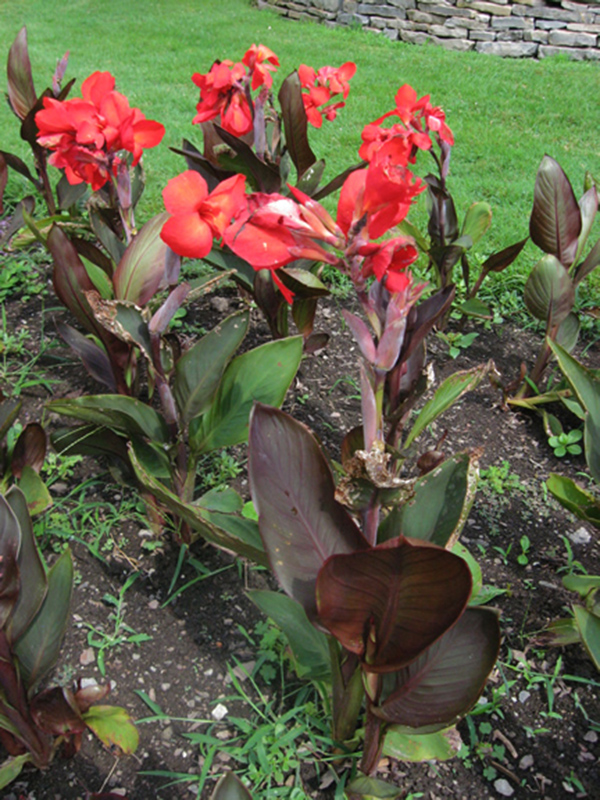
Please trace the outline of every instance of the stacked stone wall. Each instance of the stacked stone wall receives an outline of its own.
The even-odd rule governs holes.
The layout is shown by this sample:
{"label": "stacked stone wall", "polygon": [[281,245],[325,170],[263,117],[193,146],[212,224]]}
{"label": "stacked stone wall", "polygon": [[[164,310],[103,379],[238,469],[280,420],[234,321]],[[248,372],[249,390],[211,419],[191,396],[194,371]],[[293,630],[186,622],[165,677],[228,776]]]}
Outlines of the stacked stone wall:
{"label": "stacked stone wall", "polygon": [[287,17],[320,21],[328,25],[357,25],[366,30],[382,34],[390,39],[415,44],[433,43],[452,50],[488,53],[504,57],[522,57],[543,58],[562,53],[575,60],[600,60],[600,2],[592,4],[577,3],[567,0],[551,5],[541,0],[521,0],[517,4],[506,0],[259,0],[260,7],[268,7]]}

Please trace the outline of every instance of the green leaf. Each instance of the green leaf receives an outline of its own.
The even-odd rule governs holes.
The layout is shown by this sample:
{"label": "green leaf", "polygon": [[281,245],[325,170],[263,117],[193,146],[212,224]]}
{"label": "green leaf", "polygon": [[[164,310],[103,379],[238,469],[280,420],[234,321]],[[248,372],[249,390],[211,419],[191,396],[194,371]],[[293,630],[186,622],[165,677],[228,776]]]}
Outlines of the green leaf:
{"label": "green leaf", "polygon": [[240,345],[248,329],[249,319],[248,311],[232,315],[199,340],[176,363],[173,391],[183,421],[188,422],[193,418],[204,412],[212,399],[228,363]]}
{"label": "green leaf", "polygon": [[386,731],[382,754],[402,761],[417,762],[434,760],[439,761],[449,760],[457,755],[462,746],[460,735],[455,727],[433,733],[427,734],[408,734],[392,726]]}
{"label": "green leaf", "polygon": [[295,660],[295,667],[299,678],[310,680],[331,680],[331,670],[329,646],[326,635],[312,625],[301,605],[283,593],[264,590],[251,590],[246,593],[266,616],[270,617],[286,635]]}
{"label": "green leaf", "polygon": [[388,800],[395,800],[404,794],[404,790],[382,780],[376,778],[364,776],[360,776],[352,780],[345,788],[346,795],[357,796],[367,798],[367,800],[375,799]]}
{"label": "green leaf", "polygon": [[0,767],[0,789],[3,789],[15,780],[20,774],[24,766],[32,761],[32,757],[30,753],[26,753],[21,755],[7,758]]}
{"label": "green leaf", "polygon": [[17,484],[25,496],[29,513],[33,516],[40,513],[52,505],[52,498],[46,485],[38,473],[31,466],[25,465],[22,470],[20,479],[19,477]]}
{"label": "green leaf", "polygon": [[580,325],[579,319],[575,313],[571,312],[561,323],[555,338],[555,341],[567,351],[571,352],[574,348],[579,337]]}
{"label": "green leaf", "polygon": [[267,343],[235,358],[227,367],[210,407],[202,417],[194,419],[190,426],[190,445],[197,455],[247,441],[249,416],[254,403],[259,402],[273,406],[280,406],[300,364],[303,341],[301,335]]}
{"label": "green leaf", "polygon": [[49,410],[55,413],[62,414],[129,435],[145,436],[151,440],[164,443],[169,442],[169,433],[163,417],[150,406],[135,398],[122,395],[108,395],[86,396],[77,398],[51,401],[48,405]]}
{"label": "green leaf", "polygon": [[82,715],[86,724],[101,741],[108,747],[115,745],[126,755],[132,755],[136,750],[139,743],[139,734],[131,718],[123,708],[113,706],[93,705]]}
{"label": "green leaf", "polygon": [[472,298],[461,304],[458,308],[465,315],[481,319],[492,319],[490,308],[477,298]]}
{"label": "green leaf", "polygon": [[492,213],[490,205],[485,202],[476,202],[470,206],[465,216],[462,227],[461,236],[468,236],[472,241],[474,246],[483,236],[490,227],[492,220]]}
{"label": "green leaf", "polygon": [[481,567],[474,557],[466,547],[457,541],[451,548],[451,552],[465,560],[471,573],[472,581],[472,586],[471,595],[469,601],[469,605],[479,605],[478,600],[483,588],[483,579]]}
{"label": "green leaf", "polygon": [[591,591],[594,589],[600,588],[600,576],[596,575],[572,575],[566,575],[563,579],[563,585],[570,591],[577,592],[583,599]]}
{"label": "green leaf", "polygon": [[573,608],[575,619],[581,635],[581,639],[597,670],[600,671],[600,618],[591,613],[586,609],[576,604]]}
{"label": "green leaf", "polygon": [[477,486],[478,462],[476,455],[467,453],[460,453],[443,462],[440,466],[428,473],[417,481],[414,488],[414,495],[401,509],[401,517],[400,532],[407,537],[429,541],[442,547],[450,548],[457,541],[464,526],[473,503]]}
{"label": "green leaf", "polygon": [[115,297],[120,300],[127,300],[143,307],[155,294],[165,274],[165,261],[167,253],[167,246],[160,237],[160,232],[169,215],[166,211],[150,219],[140,230],[128,246],[115,271],[113,278]]}
{"label": "green leaf", "polygon": [[67,627],[73,582],[73,565],[71,551],[67,548],[48,572],[48,589],[43,603],[39,611],[26,631],[14,647],[14,651],[19,661],[24,682],[30,690],[47,674],[57,661],[63,637]]}
{"label": "green leaf", "polygon": [[215,518],[222,522],[230,522],[227,518],[231,516],[231,523],[238,518],[231,515],[216,515],[194,503],[186,503],[167,487],[144,469],[130,444],[129,449],[130,460],[139,481],[156,499],[167,506],[169,510],[188,523],[196,533],[217,546],[246,557],[261,564],[266,564],[266,558],[256,526],[249,520],[239,518],[239,524],[232,534],[211,520]]}
{"label": "green leaf", "polygon": [[544,255],[533,268],[526,283],[524,291],[524,301],[529,311],[535,318],[545,322],[550,319],[552,325],[560,325],[571,312],[574,304],[575,296],[574,285],[565,266],[553,255]]}
{"label": "green leaf", "polygon": [[0,441],[2,440],[18,416],[21,408],[22,402],[20,399],[14,398],[8,398],[0,401]]}
{"label": "green leaf", "polygon": [[475,389],[486,375],[494,368],[493,362],[490,361],[470,370],[456,372],[444,381],[436,391],[433,398],[427,402],[419,414],[412,429],[403,445],[404,449],[408,448],[419,434],[439,416],[450,407],[464,394]]}

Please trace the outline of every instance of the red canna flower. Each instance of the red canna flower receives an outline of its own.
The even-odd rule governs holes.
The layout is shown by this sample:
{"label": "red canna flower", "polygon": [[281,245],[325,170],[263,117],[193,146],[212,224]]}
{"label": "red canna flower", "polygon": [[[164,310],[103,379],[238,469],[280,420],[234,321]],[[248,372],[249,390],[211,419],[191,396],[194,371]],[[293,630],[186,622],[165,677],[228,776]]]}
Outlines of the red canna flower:
{"label": "red canna flower", "polygon": [[270,89],[272,84],[273,78],[271,73],[275,71],[279,65],[278,57],[268,48],[261,44],[257,45],[253,44],[243,57],[242,61],[249,69],[252,76],[251,88],[253,91],[263,85]]}
{"label": "red canna flower", "polygon": [[[379,245],[369,245],[358,252],[366,256],[363,264],[362,275],[364,279],[373,276],[380,282],[384,282],[386,289],[391,293],[405,292],[412,282],[411,274],[405,271],[418,258],[418,252],[412,241],[405,237],[398,237],[389,240]],[[371,252],[367,252],[369,248],[373,248]]]}
{"label": "red canna flower", "polygon": [[352,62],[348,62],[337,69],[330,66],[321,67],[317,72],[314,68],[302,64],[298,70],[298,74],[302,88],[307,91],[302,95],[308,122],[315,127],[321,128],[324,114],[327,120],[334,120],[338,110],[346,104],[342,101],[327,105],[333,98],[341,94],[345,101],[349,92],[349,82],[356,71],[356,65]]}
{"label": "red canna flower", "polygon": [[196,107],[197,113],[192,122],[197,124],[211,120],[221,115],[221,123],[224,129],[237,136],[242,136],[252,131],[252,112],[244,88],[244,82],[247,76],[246,66],[242,63],[235,63],[227,60],[222,62],[215,62],[207,74],[194,73],[192,80],[200,89],[200,100]]}
{"label": "red canna flower", "polygon": [[48,97],[43,98],[44,108],[37,113],[35,119],[39,131],[38,142],[43,146],[54,151],[49,162],[59,168],[63,168],[70,184],[90,183],[94,192],[103,187],[112,175],[116,175],[121,159],[117,151],[125,150],[133,155],[132,166],[137,165],[144,150],[158,145],[164,136],[165,129],[160,123],[147,119],[139,109],[131,108],[126,97],[114,90],[115,78],[108,72],[95,72],[82,83],[82,98],[61,101]]}
{"label": "red canna flower", "polygon": [[163,226],[160,234],[163,241],[178,255],[194,258],[202,258],[210,252],[214,238],[220,238],[236,213],[245,205],[245,176],[238,174],[222,182],[209,194],[205,179],[198,173],[189,169],[169,181],[163,192],[163,198],[166,210],[172,215]]}

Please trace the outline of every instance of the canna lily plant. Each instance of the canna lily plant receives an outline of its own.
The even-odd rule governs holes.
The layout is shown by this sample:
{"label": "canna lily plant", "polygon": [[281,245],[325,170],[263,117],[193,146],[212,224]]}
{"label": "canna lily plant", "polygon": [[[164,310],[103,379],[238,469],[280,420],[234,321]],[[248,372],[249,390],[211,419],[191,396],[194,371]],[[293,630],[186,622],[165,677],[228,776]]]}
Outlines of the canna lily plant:
{"label": "canna lily plant", "polygon": [[575,309],[577,288],[600,264],[600,239],[583,256],[598,209],[598,191],[590,175],[586,175],[584,193],[578,202],[568,178],[558,163],[547,154],[542,160],[536,176],[533,205],[530,220],[530,238],[545,254],[532,269],[525,286],[524,299],[529,312],[537,319],[546,324],[545,341],[529,374],[522,374],[517,394],[506,401],[513,406],[534,407],[545,400],[530,396],[539,393],[540,383],[552,356],[552,341],[568,351],[574,348],[578,338],[580,324]]}
{"label": "canna lily plant", "polygon": [[128,714],[121,708],[97,704],[108,695],[109,686],[55,687],[41,689],[41,685],[56,663],[68,620],[73,581],[73,565],[70,551],[66,549],[49,570],[38,552],[25,497],[18,487],[11,487],[5,496],[0,496],[0,740],[9,757],[0,767],[0,789],[15,780],[26,765],[46,769],[58,751],[69,757],[79,751],[83,731],[91,730],[108,746],[116,745],[127,755],[137,749],[138,734]]}
{"label": "canna lily plant", "polygon": [[[295,655],[299,674],[327,684],[334,739],[343,744],[363,740],[362,770],[368,775],[375,771],[381,752],[401,756],[407,745],[406,736],[432,736],[424,750],[453,755],[451,727],[475,702],[496,659],[499,645],[498,617],[494,610],[466,607],[473,598],[472,573],[457,541],[472,502],[476,480],[476,452],[422,462],[422,478],[405,479],[401,474],[407,451],[422,430],[493,368],[491,364],[449,378],[419,414],[407,436],[404,429],[410,412],[425,387],[425,337],[453,300],[450,286],[419,303],[426,286],[415,284],[408,268],[418,255],[412,239],[402,236],[376,241],[404,220],[414,199],[424,187],[408,168],[411,151],[402,135],[397,143],[392,138],[368,153],[369,165],[348,175],[342,187],[335,221],[317,201],[291,186],[291,196],[254,194],[223,237],[232,250],[258,269],[270,269],[277,281],[278,270],[300,255],[333,265],[350,277],[369,325],[348,310],[342,313],[361,349],[362,429],[349,432],[343,443],[341,477],[336,485],[326,457],[309,430],[281,411],[256,403],[251,419],[249,441],[249,477],[261,537],[271,567],[284,593],[252,592],[252,599],[284,629]],[[364,709],[364,726],[358,722]]]}
{"label": "canna lily plant", "polygon": [[[228,248],[208,247],[208,240],[201,239],[191,224],[183,230],[184,216],[197,210],[208,194],[224,194],[230,181],[238,181],[243,174],[254,193],[267,194],[284,192],[291,168],[295,170],[296,187],[305,194],[321,198],[338,189],[354,166],[319,189],[326,162],[316,157],[309,144],[308,126],[320,127],[324,120],[333,120],[344,105],[356,67],[351,61],[338,68],[327,66],[316,70],[303,64],[284,80],[277,95],[278,107],[272,90],[273,76],[279,66],[278,57],[268,48],[261,44],[250,47],[240,62],[216,61],[207,74],[195,73],[192,79],[201,92],[193,123],[201,126],[203,135],[203,153],[185,139],[179,153],[185,156],[189,170],[197,172],[202,182],[185,173],[174,179],[171,197],[165,196],[165,205],[174,218],[164,230],[163,236],[173,250],[183,256],[201,258],[219,268],[233,270],[233,277],[245,291],[252,295],[265,317],[275,338],[288,334],[288,299],[293,291],[294,299],[290,305],[294,321],[305,338],[307,349],[317,349],[326,339],[322,333],[311,338],[318,298],[328,293],[312,260],[297,258],[278,273],[278,280],[273,281],[273,272],[256,270],[244,259],[236,256]],[[181,200],[178,204],[172,203],[175,191]],[[224,230],[216,228],[212,232],[221,237]]]}

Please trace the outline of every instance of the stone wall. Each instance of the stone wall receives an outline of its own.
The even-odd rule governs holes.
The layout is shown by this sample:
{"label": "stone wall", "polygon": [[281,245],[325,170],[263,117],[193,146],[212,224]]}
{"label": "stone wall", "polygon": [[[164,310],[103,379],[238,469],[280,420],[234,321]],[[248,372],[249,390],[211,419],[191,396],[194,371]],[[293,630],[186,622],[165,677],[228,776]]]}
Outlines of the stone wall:
{"label": "stone wall", "polygon": [[289,18],[317,20],[329,25],[359,25],[364,29],[382,34],[391,39],[416,44],[433,43],[452,50],[489,53],[505,57],[527,57],[540,58],[563,53],[576,60],[600,60],[600,0],[592,4],[577,3],[567,0],[551,5],[541,0],[521,0],[517,3],[500,0],[259,0],[260,7],[268,7]]}

